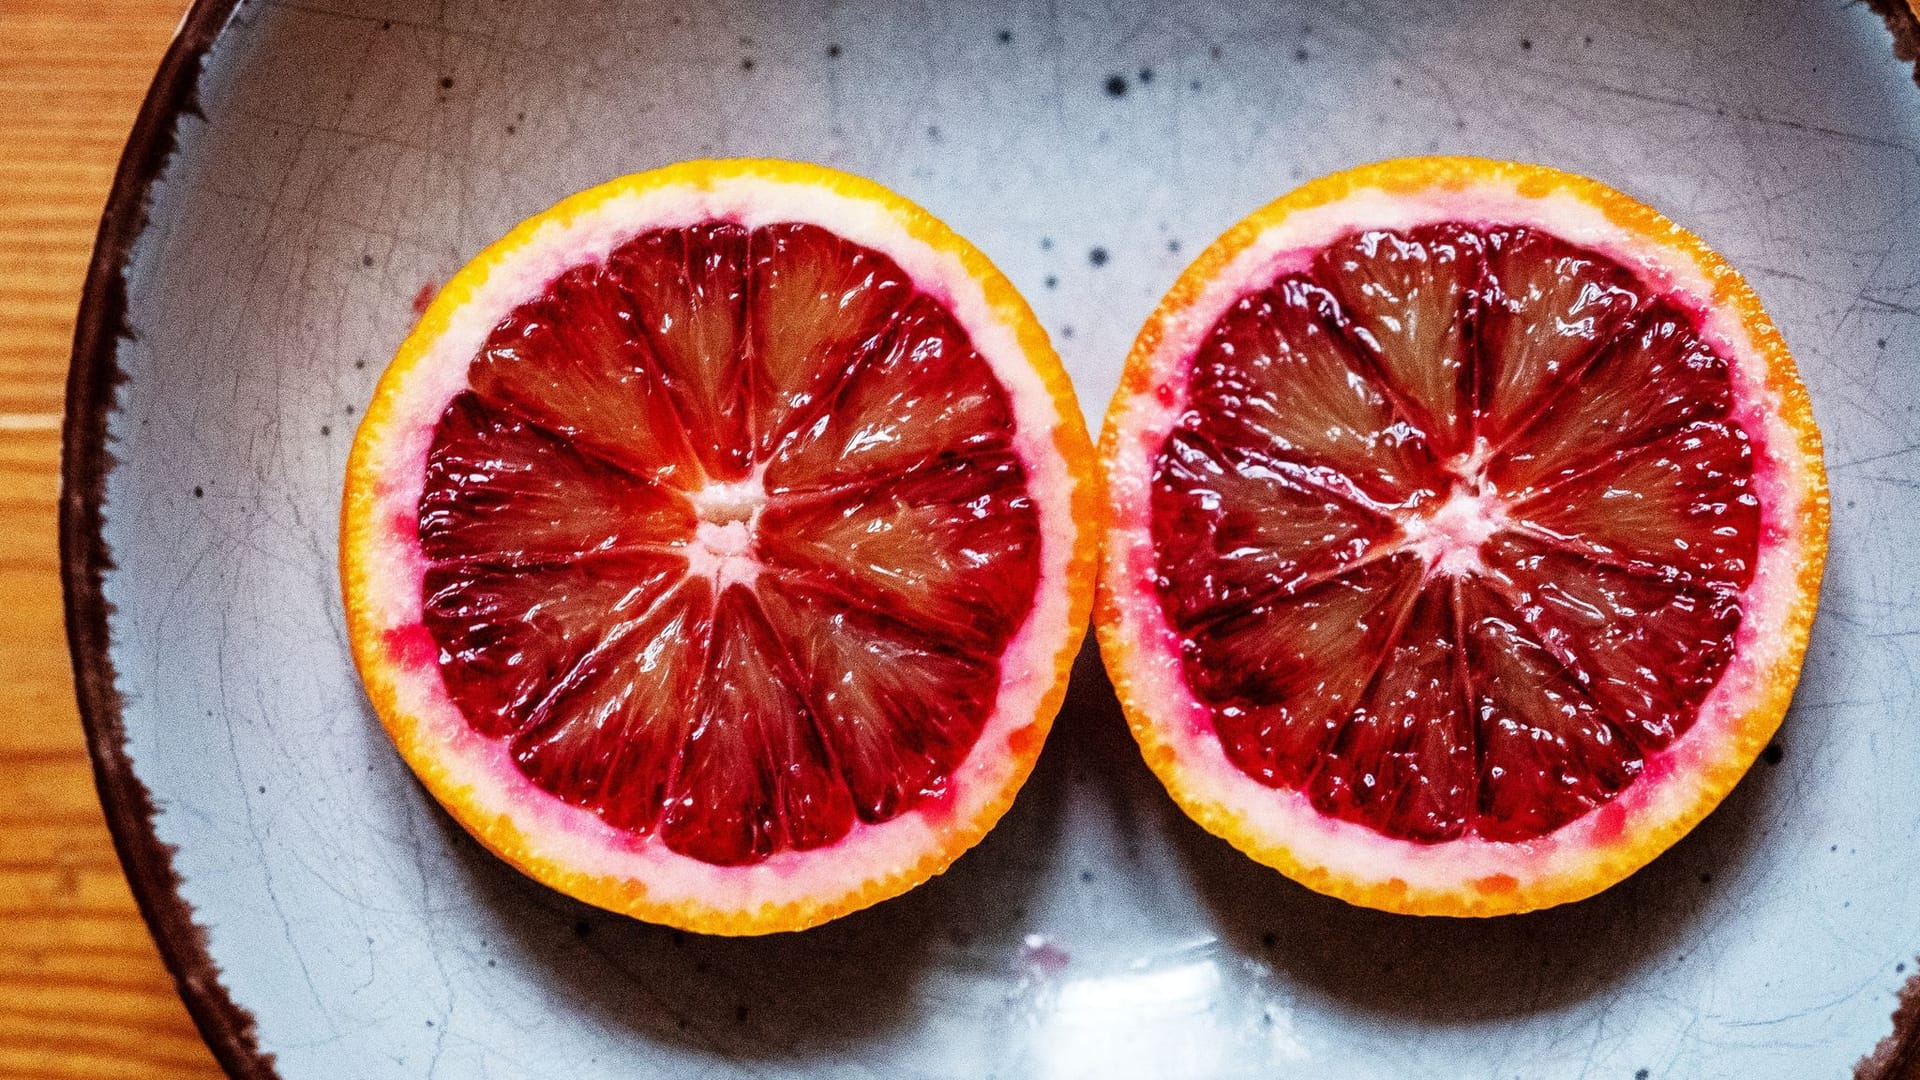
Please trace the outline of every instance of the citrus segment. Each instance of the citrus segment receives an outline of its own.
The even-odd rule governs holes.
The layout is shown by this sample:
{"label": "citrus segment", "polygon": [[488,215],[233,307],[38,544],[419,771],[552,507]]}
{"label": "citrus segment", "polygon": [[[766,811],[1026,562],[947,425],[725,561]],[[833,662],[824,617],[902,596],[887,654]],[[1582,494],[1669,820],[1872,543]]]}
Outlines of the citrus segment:
{"label": "citrus segment", "polygon": [[1396,392],[1419,429],[1450,448],[1469,438],[1468,327],[1466,295],[1478,286],[1481,275],[1480,235],[1453,224],[1400,233],[1380,231],[1356,234],[1330,246],[1317,257],[1312,276],[1333,292],[1351,330],[1363,343],[1362,353],[1378,362],[1383,392]]}
{"label": "citrus segment", "polygon": [[1528,491],[1513,504],[1513,516],[1526,530],[1595,560],[1655,574],[1674,573],[1739,589],[1750,580],[1758,546],[1759,510],[1752,488],[1753,454],[1745,430],[1723,421],[1699,421],[1647,444],[1593,457],[1585,467],[1540,490]]}
{"label": "citrus segment", "polygon": [[433,564],[426,569],[424,626],[436,648],[440,670],[448,692],[477,730],[489,736],[506,735],[527,723],[542,703],[599,647],[612,621],[638,618],[686,572],[684,562],[647,555],[621,557],[613,554],[537,568],[482,562]]}
{"label": "citrus segment", "polygon": [[[516,766],[541,788],[571,804],[592,808],[617,829],[639,832],[657,827],[664,806],[675,793],[685,745],[698,718],[685,712],[660,709],[660,702],[696,702],[706,672],[701,662],[711,641],[713,596],[708,581],[681,579],[685,568],[675,566],[662,575],[664,587],[624,595],[611,610],[619,621],[604,627],[605,637],[557,672],[540,699],[508,714],[511,753]],[[449,686],[458,686],[457,676],[449,675]],[[566,582],[547,581],[561,591]]]}
{"label": "citrus segment", "polygon": [[1361,674],[1353,707],[1319,751],[1324,763],[1310,774],[1310,796],[1315,807],[1336,818],[1361,823],[1386,834],[1424,841],[1453,837],[1474,817],[1474,738],[1469,728],[1457,649],[1459,624],[1452,589],[1412,587],[1376,616],[1389,620],[1387,634],[1374,649],[1359,651],[1351,661]]}
{"label": "citrus segment", "polygon": [[1559,549],[1524,534],[1512,532],[1491,539],[1485,550],[1487,573],[1482,583],[1497,594],[1515,614],[1516,624],[1532,639],[1555,649],[1557,661],[1578,679],[1630,743],[1644,753],[1660,750],[1685,730],[1695,711],[1690,705],[1704,700],[1730,659],[1741,616],[1737,591],[1654,573],[1638,573]]}
{"label": "citrus segment", "polygon": [[585,444],[531,422],[472,393],[464,393],[449,405],[436,430],[418,515],[422,553],[433,562],[472,560],[536,562],[567,561],[593,552],[647,548],[666,549],[682,544],[697,520],[690,504],[670,489],[645,482],[625,470],[592,456]]}
{"label": "citrus segment", "polygon": [[1629,323],[1609,333],[1604,347],[1593,347],[1592,365],[1579,374],[1579,393],[1552,394],[1552,388],[1571,380],[1549,381],[1535,408],[1493,428],[1488,437],[1502,449],[1490,480],[1505,491],[1520,492],[1549,482],[1612,452],[1641,445],[1692,420],[1727,416],[1731,406],[1731,379],[1724,361],[1699,339],[1687,314],[1664,301],[1655,301]]}
{"label": "citrus segment", "polygon": [[905,274],[885,257],[841,239],[817,226],[790,224],[761,229],[754,246],[752,271],[753,293],[749,325],[753,396],[749,413],[759,421],[755,450],[763,455],[774,450],[782,433],[794,430],[791,414],[823,403],[845,365],[834,362],[835,356],[865,355],[878,347],[883,334],[903,322],[901,309],[913,292]]}
{"label": "citrus segment", "polygon": [[1325,488],[1312,468],[1250,447],[1232,455],[1214,447],[1197,432],[1175,431],[1156,465],[1153,513],[1154,540],[1161,554],[1160,576],[1170,584],[1164,593],[1176,626],[1191,627],[1271,595],[1298,593],[1345,570],[1395,534],[1389,518]]}
{"label": "citrus segment", "polygon": [[[862,822],[882,822],[939,790],[978,739],[983,717],[970,703],[992,696],[999,676],[990,660],[947,645],[937,633],[904,625],[831,589],[800,580],[771,582],[760,597],[803,681],[804,695],[818,719]],[[833,633],[816,632],[822,626],[832,627]]]}
{"label": "citrus segment", "polygon": [[762,517],[762,559],[777,572],[813,578],[860,605],[983,658],[995,656],[1031,607],[1039,539],[1020,466],[1004,452],[941,466],[924,466],[905,478],[808,495],[776,497]]}
{"label": "citrus segment", "polygon": [[1481,278],[1473,304],[1462,304],[1462,312],[1472,310],[1477,338],[1475,392],[1478,432],[1499,443],[1533,418],[1548,415],[1559,398],[1558,389],[1571,383],[1603,343],[1619,335],[1621,322],[1642,305],[1644,290],[1621,265],[1536,228],[1488,229],[1481,247]]}
{"label": "citrus segment", "polygon": [[1467,159],[1414,159],[1361,169],[1310,185],[1238,225],[1190,269],[1140,335],[1102,437],[1112,505],[1099,620],[1104,655],[1149,761],[1188,812],[1247,851],[1326,892],[1393,910],[1485,914],[1562,902],[1602,888],[1655,855],[1716,803],[1778,722],[1802,652],[1824,545],[1825,498],[1816,437],[1790,359],[1739,279],[1696,240],[1619,194],[1552,170]]}
{"label": "citrus segment", "polygon": [[[342,558],[357,659],[394,740],[437,796],[488,845],[534,875],[602,905],[698,929],[747,933],[809,925],[924,881],[985,833],[1030,768],[1065,679],[1089,591],[1091,530],[1074,515],[1086,495],[1089,449],[1066,383],[1030,314],[979,255],[920,211],[861,181],[804,165],[700,162],[608,184],[530,221],[454,280],[383,378],[350,466]],[[416,624],[431,644],[428,664],[398,645]]]}
{"label": "citrus segment", "polygon": [[951,462],[1009,445],[1014,423],[1006,396],[981,358],[974,354],[957,322],[929,298],[916,297],[902,305],[855,380],[848,381],[828,410],[792,427],[777,444],[767,465],[767,490],[784,493],[835,487],[869,478],[898,476],[943,460]]}
{"label": "citrus segment", "polygon": [[643,476],[680,480],[682,487],[696,486],[706,478],[658,369],[645,362],[647,341],[618,289],[607,286],[607,269],[598,264],[574,268],[553,281],[544,295],[517,306],[494,328],[467,375],[474,394],[497,407],[508,409],[576,448],[596,453]]}
{"label": "citrus segment", "polygon": [[1218,704],[1213,721],[1227,753],[1238,767],[1266,783],[1300,789],[1312,777],[1312,761],[1327,748],[1327,734],[1356,707],[1372,669],[1363,658],[1381,656],[1418,584],[1409,559],[1404,557],[1360,568],[1281,601],[1258,604],[1197,624],[1186,639],[1188,655],[1216,657],[1220,662],[1188,667],[1197,693]]}
{"label": "citrus segment", "polygon": [[1261,450],[1301,466],[1308,477],[1330,491],[1370,505],[1399,505],[1437,484],[1426,434],[1400,416],[1385,384],[1361,375],[1365,365],[1338,301],[1316,282],[1296,275],[1238,302],[1214,327],[1195,358],[1187,429],[1223,448]]}

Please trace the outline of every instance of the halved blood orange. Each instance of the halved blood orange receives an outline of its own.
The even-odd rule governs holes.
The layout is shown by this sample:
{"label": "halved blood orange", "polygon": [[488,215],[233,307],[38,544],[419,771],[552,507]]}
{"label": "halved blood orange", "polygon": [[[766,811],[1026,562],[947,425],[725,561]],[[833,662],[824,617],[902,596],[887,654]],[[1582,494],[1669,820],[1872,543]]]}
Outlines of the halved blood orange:
{"label": "halved blood orange", "polygon": [[938,873],[994,825],[1029,772],[1060,701],[1091,602],[1098,497],[1090,442],[1062,368],[1027,306],[982,254],[925,212],[872,183],[819,167],[772,161],[692,162],[615,181],[560,202],[482,253],[444,287],[381,379],[352,449],[344,496],[340,559],[353,652],[372,701],[399,751],[434,796],[486,847],[534,878],[598,906],[693,930],[745,934],[807,927],[902,892]]}
{"label": "halved blood orange", "polygon": [[1148,763],[1198,823],[1307,886],[1361,905],[1408,913],[1486,915],[1533,909],[1589,896],[1628,875],[1673,843],[1721,800],[1777,729],[1798,676],[1822,572],[1828,511],[1819,437],[1790,355],[1747,284],[1704,243],[1638,202],[1595,182],[1546,168],[1468,158],[1390,160],[1311,182],[1234,226],[1186,271],[1138,336],[1101,439],[1110,502],[1097,622],[1104,657]]}

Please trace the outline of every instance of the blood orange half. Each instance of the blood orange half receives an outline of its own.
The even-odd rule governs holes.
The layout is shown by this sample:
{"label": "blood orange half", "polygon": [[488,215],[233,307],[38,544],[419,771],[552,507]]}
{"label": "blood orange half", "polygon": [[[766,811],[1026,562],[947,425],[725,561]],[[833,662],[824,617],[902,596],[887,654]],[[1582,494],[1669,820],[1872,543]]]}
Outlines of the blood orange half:
{"label": "blood orange half", "polygon": [[928,214],[870,182],[814,166],[764,160],[682,164],[587,190],[521,225],[448,282],[382,377],[352,449],[345,490],[340,558],[352,648],[370,697],[399,751],[434,796],[485,846],[532,877],[598,906],[697,931],[748,934],[807,927],[904,891],[938,873],[994,825],[1029,772],[1061,699],[1091,601],[1097,501],[1090,443],[1066,378],[1030,310],[984,256]]}
{"label": "blood orange half", "polygon": [[1790,355],[1750,289],[1717,254],[1654,211],[1593,181],[1545,168],[1468,158],[1387,161],[1307,184],[1233,227],[1189,268],[1139,334],[1102,434],[1110,507],[1096,620],[1104,657],[1145,757],[1183,808],[1203,826],[1311,888],[1363,905],[1407,913],[1485,915],[1528,910],[1586,897],[1624,878],[1673,843],[1723,798],[1777,729],[1798,676],[1820,581],[1828,515],[1819,437]]}

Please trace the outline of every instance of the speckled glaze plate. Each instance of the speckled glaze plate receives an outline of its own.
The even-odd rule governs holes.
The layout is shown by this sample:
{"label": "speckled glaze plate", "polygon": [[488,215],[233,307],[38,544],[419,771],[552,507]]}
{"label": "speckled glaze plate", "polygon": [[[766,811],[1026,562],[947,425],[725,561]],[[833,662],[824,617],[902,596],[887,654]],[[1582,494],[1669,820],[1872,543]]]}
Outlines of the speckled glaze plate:
{"label": "speckled glaze plate", "polygon": [[[135,889],[208,1041],[233,1076],[301,1078],[1522,1078],[1915,1077],[1915,1004],[1894,1020],[1920,950],[1920,874],[1920,544],[1920,90],[1876,10],[1832,0],[1278,5],[958,2],[203,2],[188,18],[132,139],[92,268],[72,372],[63,539],[76,670],[104,799]],[[1804,680],[1779,742],[1715,815],[1656,864],[1593,901],[1486,923],[1411,919],[1344,907],[1253,864],[1182,819],[1137,757],[1096,659],[1087,653],[1039,771],[1001,827],[945,876],[901,899],[800,936],[712,941],[600,914],[534,885],[482,852],[425,797],[381,734],[348,660],[335,567],[338,494],[356,412],[431,288],[516,221],[596,181],[692,156],[765,155],[810,159],[871,176],[927,206],[981,246],[1034,301],[1097,421],[1135,328],[1189,258],[1232,221],[1307,177],[1373,159],[1435,150],[1527,159],[1594,175],[1662,209],[1721,249],[1755,284],[1799,359],[1827,438],[1834,504],[1831,563]]]}

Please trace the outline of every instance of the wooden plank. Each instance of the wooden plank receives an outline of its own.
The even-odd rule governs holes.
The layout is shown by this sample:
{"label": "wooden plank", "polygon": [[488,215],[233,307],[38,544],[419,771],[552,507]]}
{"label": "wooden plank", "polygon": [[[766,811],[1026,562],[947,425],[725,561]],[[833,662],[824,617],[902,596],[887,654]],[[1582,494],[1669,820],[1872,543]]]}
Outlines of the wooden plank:
{"label": "wooden plank", "polygon": [[8,610],[0,625],[0,656],[6,656],[10,722],[0,726],[0,789],[11,796],[0,815],[0,1080],[106,1079],[211,1080],[221,1075],[179,1000],[118,867],[95,793],[72,690],[65,646],[55,543],[60,419],[73,320],[98,218],[120,149],[186,0],[0,1],[0,145],[10,148],[0,163],[0,381],[0,591]]}

